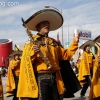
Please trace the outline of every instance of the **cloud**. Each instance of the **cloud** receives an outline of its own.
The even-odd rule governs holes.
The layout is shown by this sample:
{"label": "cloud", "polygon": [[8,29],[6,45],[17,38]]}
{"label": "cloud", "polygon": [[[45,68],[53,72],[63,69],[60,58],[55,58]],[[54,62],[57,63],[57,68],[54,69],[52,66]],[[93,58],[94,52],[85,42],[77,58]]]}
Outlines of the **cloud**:
{"label": "cloud", "polygon": [[[99,4],[100,6],[100,2],[90,2],[92,3],[88,2],[90,3],[82,4],[80,6],[80,4],[73,8],[67,9],[68,10],[64,9],[63,13],[65,17],[63,18],[65,18],[64,27],[65,32],[64,33],[67,31],[67,27],[69,26],[69,32],[72,32],[68,34],[72,34],[73,33],[75,28],[79,28],[87,30],[91,30],[92,32],[92,37],[94,40],[94,37],[98,36],[100,31],[99,27],[100,25],[100,17],[99,10],[100,12],[99,8],[100,10]],[[68,37],[71,39],[71,36]]]}
{"label": "cloud", "polygon": [[29,4],[21,4],[16,6],[10,7],[1,7],[0,10],[0,14],[1,12],[0,17],[11,15],[19,15],[25,13],[23,12],[27,12],[27,10],[29,10],[34,7],[33,6],[30,2]]}
{"label": "cloud", "polygon": [[[69,41],[71,42],[73,38],[74,29],[77,28],[88,30],[91,30],[92,32],[92,38],[94,38],[99,35],[100,31],[100,27],[99,29],[100,23],[100,13],[99,15],[100,9],[100,1],[96,0],[95,1],[93,0],[84,1],[76,0],[52,0],[52,2],[49,0],[33,0],[35,1],[29,0],[31,1],[25,1],[25,3],[20,1],[18,6],[8,7],[0,7],[0,37],[3,38],[9,38],[13,40],[14,42],[14,44],[21,44],[25,42],[28,38],[27,33],[26,35],[25,30],[22,26],[21,18],[22,16],[25,20],[28,18],[35,12],[39,10],[44,8],[45,5],[51,5],[56,8],[60,10],[60,12],[62,8],[62,14],[64,18],[63,31],[64,42],[68,41],[67,40],[67,33],[69,33]],[[59,35],[61,42],[62,40],[62,30],[61,28],[55,31],[51,32],[50,32],[49,36],[56,39],[56,36],[59,31]],[[35,34],[36,34],[36,32],[32,32]],[[5,1],[6,3],[9,1]]]}
{"label": "cloud", "polygon": [[5,39],[9,39],[13,40],[13,44],[24,44],[28,39],[27,33],[23,30],[15,30],[17,31],[13,30],[9,30],[5,31],[7,30],[4,30],[0,31],[0,37],[1,37]]}
{"label": "cloud", "polygon": [[[9,16],[11,17],[1,17],[0,21],[0,25],[8,25],[14,22],[15,18],[14,16]],[[5,20],[2,20],[3,19]]]}

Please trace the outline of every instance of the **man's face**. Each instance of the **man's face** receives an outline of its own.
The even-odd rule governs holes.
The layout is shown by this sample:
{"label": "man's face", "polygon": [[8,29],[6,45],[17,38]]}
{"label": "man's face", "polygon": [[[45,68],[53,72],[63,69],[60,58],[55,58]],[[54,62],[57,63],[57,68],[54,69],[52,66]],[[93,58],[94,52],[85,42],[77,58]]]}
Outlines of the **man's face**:
{"label": "man's face", "polygon": [[39,33],[44,35],[49,33],[50,25],[51,24],[47,21],[45,21],[41,22],[37,27],[37,31],[38,29]]}
{"label": "man's face", "polygon": [[14,56],[15,60],[19,60],[20,55],[17,54]]}
{"label": "man's face", "polygon": [[86,51],[90,51],[91,47],[89,46],[87,46],[86,49]]}
{"label": "man's face", "polygon": [[100,56],[98,56],[98,59],[100,63]]}

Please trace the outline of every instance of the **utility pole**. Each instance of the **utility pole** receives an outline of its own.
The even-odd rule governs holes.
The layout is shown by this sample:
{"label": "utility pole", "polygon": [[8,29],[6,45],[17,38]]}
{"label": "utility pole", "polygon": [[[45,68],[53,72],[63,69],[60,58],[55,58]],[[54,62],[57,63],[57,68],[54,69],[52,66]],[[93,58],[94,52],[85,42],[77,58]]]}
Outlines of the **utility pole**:
{"label": "utility pole", "polygon": [[[64,48],[64,44],[63,35],[63,23],[61,28],[62,30],[62,44]],[[62,11],[61,9],[61,13],[62,15]]]}
{"label": "utility pole", "polygon": [[67,43],[67,49],[69,45],[69,26],[67,21],[67,29],[68,27],[67,31],[68,29],[67,34],[67,41],[68,45]]}

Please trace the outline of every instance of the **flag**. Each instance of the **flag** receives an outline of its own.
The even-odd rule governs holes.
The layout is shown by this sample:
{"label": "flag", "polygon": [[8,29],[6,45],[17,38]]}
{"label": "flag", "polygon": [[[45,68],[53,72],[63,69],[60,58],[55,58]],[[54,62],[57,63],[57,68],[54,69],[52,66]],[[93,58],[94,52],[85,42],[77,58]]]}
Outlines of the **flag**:
{"label": "flag", "polygon": [[94,54],[98,54],[99,50],[100,52],[100,47],[95,41],[94,50]]}
{"label": "flag", "polygon": [[18,51],[19,49],[15,44],[14,51]]}
{"label": "flag", "polygon": [[56,41],[63,47],[63,46],[60,41],[59,37],[59,33],[58,32]]}
{"label": "flag", "polygon": [[59,34],[58,32],[57,36],[57,40],[56,41],[60,43]]}

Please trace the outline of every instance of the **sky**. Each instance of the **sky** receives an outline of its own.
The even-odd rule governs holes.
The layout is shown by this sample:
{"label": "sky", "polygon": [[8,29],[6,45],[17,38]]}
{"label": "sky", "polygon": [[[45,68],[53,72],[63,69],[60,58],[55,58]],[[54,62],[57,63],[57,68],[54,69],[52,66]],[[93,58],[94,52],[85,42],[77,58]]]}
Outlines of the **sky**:
{"label": "sky", "polygon": [[[13,45],[21,45],[25,43],[28,39],[27,32],[26,34],[25,29],[22,25],[21,17],[23,17],[25,21],[26,20],[32,15],[39,10],[44,9],[46,5],[59,9],[59,11],[62,11],[63,19],[64,17],[63,30],[63,35],[64,45],[67,41],[67,34],[69,34],[68,38],[70,43],[72,42],[73,38],[74,29],[78,28],[79,29],[90,30],[92,33],[92,39],[96,38],[100,33],[100,0],[0,0],[0,39],[12,39],[13,41]],[[62,43],[62,27],[57,30],[49,32],[49,36],[56,39],[57,35],[57,33],[59,33],[59,37]],[[80,41],[79,45],[81,45],[83,40],[80,39]],[[32,31],[33,34],[35,34],[38,32]]]}

